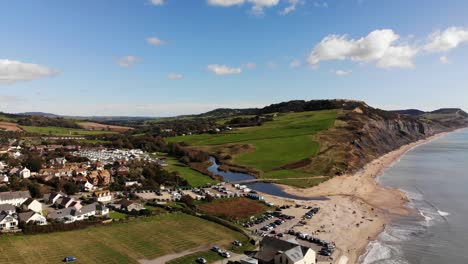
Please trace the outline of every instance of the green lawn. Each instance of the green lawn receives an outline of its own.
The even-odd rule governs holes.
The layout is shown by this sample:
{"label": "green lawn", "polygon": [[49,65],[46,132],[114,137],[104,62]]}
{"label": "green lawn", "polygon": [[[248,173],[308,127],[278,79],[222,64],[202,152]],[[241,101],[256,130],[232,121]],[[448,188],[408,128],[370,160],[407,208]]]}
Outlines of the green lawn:
{"label": "green lawn", "polygon": [[136,220],[128,223],[116,224],[106,226],[92,227],[82,230],[36,235],[0,236],[0,263],[60,263],[64,256],[74,256],[79,259],[74,263],[137,263],[141,259],[154,259],[164,255],[183,251],[203,245],[215,243],[220,246],[229,246],[233,240],[246,240],[245,236],[219,225],[193,216],[178,213],[176,214],[166,214],[148,218]]}
{"label": "green lawn", "polygon": [[109,217],[114,220],[118,220],[126,218],[126,215],[122,213],[115,211],[113,211],[109,213]]}
{"label": "green lawn", "polygon": [[169,166],[165,167],[165,169],[171,172],[178,172],[180,176],[188,181],[191,186],[196,187],[205,186],[209,184],[213,184],[219,182],[215,180],[214,180],[208,176],[201,173],[197,171],[192,169],[186,165],[178,161],[175,157],[165,156],[167,160],[167,162]]}
{"label": "green lawn", "polygon": [[167,264],[185,264],[196,263],[196,259],[199,257],[202,257],[206,259],[208,264],[225,258],[222,257],[218,254],[210,250],[207,251],[197,252],[197,253],[186,256],[167,262]]}
{"label": "green lawn", "polygon": [[[266,173],[266,177],[274,169],[284,165],[299,161],[317,154],[320,148],[319,142],[314,141],[313,135],[334,125],[337,114],[336,110],[318,111],[282,114],[273,121],[267,122],[261,126],[238,129],[228,133],[218,134],[214,135],[210,134],[193,135],[180,137],[169,138],[169,142],[178,142],[182,141],[192,145],[209,145],[214,146],[235,143],[251,144],[256,148],[252,151],[235,156],[234,162],[239,164],[244,165],[258,169]],[[287,174],[291,177],[299,177],[305,174],[295,170],[291,170],[287,173],[283,172],[277,174]]]}
{"label": "green lawn", "polygon": [[104,131],[92,131],[81,129],[66,128],[58,127],[47,127],[27,126],[19,126],[27,132],[34,133],[43,134],[41,135],[63,136],[84,135],[92,135],[110,133],[114,133],[116,132]]}

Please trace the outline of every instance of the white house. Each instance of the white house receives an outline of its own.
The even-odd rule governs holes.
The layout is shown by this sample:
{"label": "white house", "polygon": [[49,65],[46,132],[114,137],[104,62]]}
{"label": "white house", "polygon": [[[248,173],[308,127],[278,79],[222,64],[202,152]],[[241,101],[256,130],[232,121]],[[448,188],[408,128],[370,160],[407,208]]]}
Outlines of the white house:
{"label": "white house", "polygon": [[1,192],[0,195],[0,204],[9,204],[20,207],[28,198],[31,198],[29,191],[18,191],[14,192]]}
{"label": "white house", "polygon": [[0,175],[0,184],[4,183],[8,183],[9,181],[9,177],[6,175]]}
{"label": "white house", "polygon": [[49,213],[48,218],[55,220],[61,221],[65,223],[70,223],[87,219],[92,216],[103,216],[109,214],[109,209],[106,207],[97,203],[93,203],[82,207],[81,209],[77,209],[73,207],[69,207],[64,209],[57,210]]}
{"label": "white house", "polygon": [[28,212],[20,213],[18,214],[18,218],[19,222],[23,222],[27,224],[29,223],[33,223],[39,225],[47,225],[47,221],[45,217],[35,212],[30,211]]}
{"label": "white house", "polygon": [[37,213],[42,214],[42,204],[36,200],[31,198],[29,198],[21,206],[24,211],[26,211],[30,210]]}
{"label": "white house", "polygon": [[19,172],[19,176],[24,179],[30,178],[31,174],[31,171],[27,168],[25,167],[24,169]]}
{"label": "white house", "polygon": [[18,229],[18,221],[14,216],[3,213],[0,213],[0,232],[5,232]]}
{"label": "white house", "polygon": [[97,191],[93,193],[93,198],[94,196],[95,201],[104,203],[111,202],[113,197],[112,196],[111,192],[108,190],[100,190],[102,191]]}
{"label": "white house", "polygon": [[43,199],[45,203],[50,205],[51,204],[55,204],[59,198],[60,198],[66,195],[60,192],[51,192],[53,193],[44,194]]}
{"label": "white house", "polygon": [[15,151],[17,152],[13,153],[13,157],[16,159],[20,157],[22,155],[19,151]]}
{"label": "white house", "polygon": [[95,188],[93,184],[92,184],[88,181],[86,181],[83,185],[83,189],[86,191],[90,191],[94,189]]}

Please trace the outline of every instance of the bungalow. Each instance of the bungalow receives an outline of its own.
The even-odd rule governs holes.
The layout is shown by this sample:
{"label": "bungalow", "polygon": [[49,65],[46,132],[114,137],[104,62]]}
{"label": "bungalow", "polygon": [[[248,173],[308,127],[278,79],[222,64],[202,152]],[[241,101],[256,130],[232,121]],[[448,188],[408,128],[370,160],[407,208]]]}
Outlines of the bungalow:
{"label": "bungalow", "polygon": [[16,211],[16,207],[10,204],[1,204],[0,207],[0,213],[2,213],[2,212],[10,215],[15,213]]}
{"label": "bungalow", "polygon": [[18,220],[14,216],[3,213],[0,213],[0,232],[5,232],[18,229]]}
{"label": "bungalow", "polygon": [[20,223],[26,223],[24,224],[33,223],[39,225],[47,225],[47,221],[45,217],[40,214],[36,213],[38,212],[28,211],[30,212],[19,213],[18,215],[18,219]]}
{"label": "bungalow", "polygon": [[82,220],[87,219],[92,216],[103,216],[108,214],[109,212],[108,208],[102,205],[95,203],[81,207],[81,209],[72,208],[72,207],[62,209],[51,212],[48,216],[51,219],[64,222],[69,223]]}
{"label": "bungalow", "polygon": [[145,209],[145,207],[140,203],[128,200],[122,200],[117,203],[118,207],[117,209],[119,209],[127,212],[136,211],[140,211]]}
{"label": "bungalow", "polygon": [[10,204],[15,206],[19,206],[25,202],[28,198],[31,198],[29,191],[18,191],[14,192],[0,192],[0,204]]}
{"label": "bungalow", "polygon": [[79,210],[80,209],[82,208],[81,202],[79,200],[75,200],[74,198],[64,196],[59,198],[58,198],[54,204],[60,208],[67,208],[72,207]]}
{"label": "bungalow", "polygon": [[25,167],[24,169],[19,172],[19,176],[24,179],[26,179],[30,177],[31,175],[31,171],[27,168]]}
{"label": "bungalow", "polygon": [[261,264],[281,264],[285,263],[292,264],[316,264],[316,258],[317,256],[315,251],[308,247],[302,246],[295,241],[294,240],[290,241],[283,240],[271,237],[264,237],[260,243],[260,250],[256,253],[255,257],[259,262]]}
{"label": "bungalow", "polygon": [[100,190],[102,191],[97,191],[93,193],[93,198],[94,196],[95,201],[105,203],[112,201],[112,193],[108,190]]}
{"label": "bungalow", "polygon": [[22,210],[27,211],[31,210],[31,211],[42,214],[42,204],[36,200],[31,198],[29,198],[21,205]]}

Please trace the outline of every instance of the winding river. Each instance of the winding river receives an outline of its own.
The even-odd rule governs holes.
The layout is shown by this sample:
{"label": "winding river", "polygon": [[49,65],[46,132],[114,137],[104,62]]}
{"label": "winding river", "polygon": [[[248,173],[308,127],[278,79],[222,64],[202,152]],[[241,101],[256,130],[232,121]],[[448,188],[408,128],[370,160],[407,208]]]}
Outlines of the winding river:
{"label": "winding river", "polygon": [[[323,196],[315,197],[306,197],[293,195],[286,192],[279,185],[271,183],[263,182],[255,182],[253,183],[247,183],[250,189],[263,193],[276,196],[290,199],[303,200],[328,200],[328,198]],[[214,157],[210,157],[210,162],[213,164],[207,169],[212,173],[219,175],[223,177],[224,181],[229,182],[247,181],[256,179],[255,177],[248,174],[238,172],[226,171],[219,170],[220,165],[219,165]]]}

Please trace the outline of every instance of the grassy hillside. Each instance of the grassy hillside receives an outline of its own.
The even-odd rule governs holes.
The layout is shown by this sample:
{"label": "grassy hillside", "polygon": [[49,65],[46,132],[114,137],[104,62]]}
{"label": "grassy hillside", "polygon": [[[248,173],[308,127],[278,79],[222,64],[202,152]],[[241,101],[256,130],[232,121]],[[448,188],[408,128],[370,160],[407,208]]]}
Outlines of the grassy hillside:
{"label": "grassy hillside", "polygon": [[217,183],[217,181],[212,179],[212,178],[197,171],[192,169],[186,165],[180,162],[175,158],[170,156],[166,156],[166,158],[168,165],[165,169],[170,172],[177,172],[182,178],[186,179],[191,186],[196,187],[205,186],[209,184]]}
{"label": "grassy hillside", "polygon": [[245,152],[241,153],[230,153],[234,155],[233,163],[239,164],[254,168],[263,172],[263,177],[281,178],[309,176],[307,174],[299,171],[291,170],[277,170],[277,168],[288,164],[293,163],[317,154],[320,148],[320,143],[313,140],[316,133],[332,127],[335,121],[337,114],[336,110],[318,111],[282,114],[273,121],[268,122],[261,126],[237,129],[230,133],[216,134],[206,134],[169,138],[168,140],[174,142],[185,142],[191,145],[198,146],[206,146],[211,150],[218,150],[233,144],[247,144],[251,147]]}
{"label": "grassy hillside", "polygon": [[142,259],[154,259],[161,256],[194,248],[203,245],[214,243],[220,246],[226,246],[236,239],[246,242],[246,237],[238,233],[217,224],[195,217],[183,214],[168,214],[145,219],[141,219],[130,223],[96,227],[75,231],[38,235],[16,236],[0,236],[0,263],[60,263],[65,256],[74,256],[78,258],[77,263],[136,263]]}

